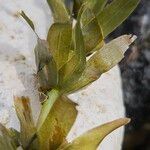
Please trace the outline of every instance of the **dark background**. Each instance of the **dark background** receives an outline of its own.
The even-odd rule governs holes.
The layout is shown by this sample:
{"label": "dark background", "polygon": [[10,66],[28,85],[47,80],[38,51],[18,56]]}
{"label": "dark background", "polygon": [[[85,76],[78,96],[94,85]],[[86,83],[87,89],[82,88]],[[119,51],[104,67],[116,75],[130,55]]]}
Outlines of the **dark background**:
{"label": "dark background", "polygon": [[126,108],[126,115],[132,119],[132,121],[126,128],[124,142],[123,146],[123,150],[150,150],[150,0],[141,0],[141,2],[137,9],[132,14],[116,31],[111,34],[109,38],[113,38],[127,33],[128,34],[132,33],[137,35],[139,37],[136,41],[127,52],[124,60],[120,64],[121,73],[123,86],[124,101]]}

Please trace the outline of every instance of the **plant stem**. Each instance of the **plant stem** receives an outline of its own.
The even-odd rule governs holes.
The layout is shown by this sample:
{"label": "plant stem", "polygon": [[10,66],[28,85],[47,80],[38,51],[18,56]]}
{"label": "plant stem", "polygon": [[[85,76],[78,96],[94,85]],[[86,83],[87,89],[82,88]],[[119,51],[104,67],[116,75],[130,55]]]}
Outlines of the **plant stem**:
{"label": "plant stem", "polygon": [[59,97],[60,96],[60,92],[58,90],[54,89],[53,88],[50,92],[49,91],[47,95],[48,97],[48,98],[44,103],[42,106],[40,114],[37,125],[37,130],[39,130],[42,126],[46,119],[52,107],[55,102]]}

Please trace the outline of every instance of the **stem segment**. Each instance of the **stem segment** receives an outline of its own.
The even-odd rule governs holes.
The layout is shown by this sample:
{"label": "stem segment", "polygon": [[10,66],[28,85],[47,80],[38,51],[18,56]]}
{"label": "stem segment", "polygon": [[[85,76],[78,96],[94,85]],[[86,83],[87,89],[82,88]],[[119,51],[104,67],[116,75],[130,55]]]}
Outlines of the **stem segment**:
{"label": "stem segment", "polygon": [[41,109],[40,115],[38,121],[37,126],[37,130],[39,130],[42,126],[46,119],[52,107],[55,102],[59,97],[60,96],[60,92],[58,90],[54,89],[53,88],[50,92],[49,91],[47,95],[48,97],[48,98],[44,103]]}

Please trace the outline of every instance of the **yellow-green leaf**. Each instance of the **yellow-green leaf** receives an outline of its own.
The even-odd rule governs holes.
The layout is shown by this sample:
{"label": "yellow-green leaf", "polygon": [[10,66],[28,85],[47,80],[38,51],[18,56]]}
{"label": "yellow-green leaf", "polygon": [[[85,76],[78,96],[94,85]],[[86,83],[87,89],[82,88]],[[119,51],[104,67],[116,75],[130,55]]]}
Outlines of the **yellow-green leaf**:
{"label": "yellow-green leaf", "polygon": [[129,46],[136,38],[136,36],[128,35],[123,35],[113,40],[107,44],[106,44],[90,58],[87,62],[86,68],[83,73],[81,77],[76,83],[71,86],[69,90],[71,91],[75,91],[88,85],[96,80],[100,77],[102,73],[104,73],[108,71],[118,63],[121,61],[124,56],[125,51],[129,48]]}
{"label": "yellow-green leaf", "polygon": [[81,16],[82,30],[83,35],[85,44],[85,50],[87,54],[91,53],[99,43],[101,43],[103,39],[103,37],[100,25],[99,26],[98,20],[97,20],[95,15],[89,7],[88,9],[85,5],[85,8]]}
{"label": "yellow-green leaf", "polygon": [[93,2],[93,6],[91,7],[93,11],[96,16],[103,10],[106,5],[108,0],[90,0],[91,2],[92,4]]}
{"label": "yellow-green leaf", "polygon": [[126,118],[122,119],[119,119],[102,125],[88,131],[77,138],[70,143],[66,144],[67,145],[62,147],[64,148],[60,148],[57,150],[95,150],[99,147],[98,146],[107,135],[116,129],[120,127],[129,123],[130,121],[130,119]]}
{"label": "yellow-green leaf", "polygon": [[84,0],[83,4],[84,2],[87,6],[87,7],[91,9],[95,15],[97,15],[103,10],[106,5],[108,0]]}
{"label": "yellow-green leaf", "polygon": [[67,9],[64,2],[62,1],[64,0],[47,0],[48,3],[50,7],[53,14],[54,22],[61,23],[65,23],[70,21],[70,17]]}
{"label": "yellow-green leaf", "polygon": [[140,1],[141,0],[113,0],[111,4],[107,5],[107,6],[97,17],[98,19],[103,32],[103,36],[105,37],[121,24],[133,11],[136,7]]}
{"label": "yellow-green leaf", "polygon": [[50,29],[48,33],[47,39],[49,46],[50,51],[52,54],[57,65],[57,70],[58,70],[65,64],[68,59],[69,53],[70,48],[71,50],[72,34],[72,24],[66,23],[67,24],[60,23],[57,23],[53,24],[50,28]]}
{"label": "yellow-green leaf", "polygon": [[56,101],[51,110],[45,122],[40,130],[39,129],[38,136],[40,144],[40,149],[43,150],[56,150],[65,139],[72,126],[73,125],[77,115],[76,104],[70,101],[67,97],[63,96]]}
{"label": "yellow-green leaf", "polygon": [[20,137],[21,143],[23,147],[23,148],[27,148],[31,141],[36,131],[36,128],[35,128],[33,119],[31,110],[29,100],[29,98],[25,97],[15,97],[14,103],[16,112],[20,122]]}

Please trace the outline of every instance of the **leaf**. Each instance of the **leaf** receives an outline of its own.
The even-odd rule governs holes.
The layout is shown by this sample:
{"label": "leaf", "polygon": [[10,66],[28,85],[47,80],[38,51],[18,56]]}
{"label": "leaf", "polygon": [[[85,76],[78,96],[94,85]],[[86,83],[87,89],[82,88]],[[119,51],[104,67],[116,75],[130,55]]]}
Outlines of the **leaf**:
{"label": "leaf", "polygon": [[29,98],[25,97],[15,97],[14,103],[16,112],[20,122],[20,138],[23,148],[27,148],[31,141],[36,131],[36,128],[35,128],[33,119],[31,110],[29,100]]}
{"label": "leaf", "polygon": [[66,89],[75,82],[77,81],[77,80],[81,75],[85,67],[86,63],[86,58],[84,44],[83,37],[79,21],[77,21],[77,22],[74,29],[73,40],[74,51],[73,52],[74,54],[71,60],[68,62],[60,69],[59,73],[61,78],[60,77],[60,81],[59,85],[62,91],[65,92]]}
{"label": "leaf", "polygon": [[65,3],[61,0],[47,0],[48,3],[51,9],[53,14],[54,22],[61,23],[71,22],[70,21],[70,17],[68,12],[65,6]]}
{"label": "leaf", "polygon": [[92,12],[96,15],[97,15],[102,11],[106,4],[108,0],[75,0],[74,5],[74,11],[76,18],[79,11],[82,6],[83,5],[87,5],[85,6],[89,8],[90,9],[91,9]]}
{"label": "leaf", "polygon": [[57,65],[57,70],[58,70],[65,64],[68,59],[69,53],[70,48],[71,50],[72,34],[72,24],[67,23],[65,24],[60,23],[57,23],[53,24],[50,28],[50,29],[48,33],[47,40],[49,44],[50,51],[52,54]]}
{"label": "leaf", "polygon": [[92,7],[91,5],[91,7],[93,11],[96,16],[103,10],[106,5],[108,0],[90,0],[93,5]]}
{"label": "leaf", "polygon": [[88,85],[96,80],[100,77],[102,73],[104,73],[108,71],[118,63],[121,61],[124,56],[125,51],[129,48],[129,46],[136,38],[136,36],[128,35],[123,35],[113,40],[107,44],[102,47],[99,51],[95,52],[95,53],[87,62],[86,68],[83,73],[81,77],[76,83],[71,86],[68,92],[72,92],[80,89]]}
{"label": "leaf", "polygon": [[6,128],[1,124],[0,125],[0,149],[3,150],[16,150],[17,148],[17,146],[14,140],[12,132],[10,130]]}
{"label": "leaf", "polygon": [[94,13],[93,13],[91,9],[87,8],[85,8],[81,16],[82,30],[83,35],[84,39],[85,46],[85,50],[87,54],[91,53],[96,46],[103,41],[103,37],[100,25],[99,24]]}
{"label": "leaf", "polygon": [[49,50],[48,44],[45,40],[41,40],[39,37],[37,40],[37,44],[34,51],[35,52],[35,56],[37,69],[37,73],[38,81],[40,85],[40,89],[43,91],[45,91],[49,90],[53,87],[57,85],[57,81],[59,79],[57,79],[58,77],[56,64]]}
{"label": "leaf", "polygon": [[38,137],[40,142],[40,149],[49,150],[49,149],[54,150],[56,150],[65,139],[72,126],[73,125],[77,115],[76,104],[70,101],[66,96],[62,96],[56,101],[51,110],[45,122],[42,127],[39,131],[38,133]]}
{"label": "leaf", "polygon": [[122,119],[119,119],[102,125],[88,131],[77,138],[70,143],[65,146],[62,146],[64,147],[57,150],[96,150],[98,146],[107,135],[116,129],[120,127],[129,123],[130,121],[130,119],[126,118]]}
{"label": "leaf", "polygon": [[23,17],[32,29],[35,33],[35,28],[33,23],[31,19],[23,12],[25,11],[21,11],[20,15]]}
{"label": "leaf", "polygon": [[109,34],[121,24],[133,11],[136,7],[140,1],[141,0],[113,0],[113,2],[111,4],[107,5],[107,6],[97,17],[98,19],[103,32],[103,36],[105,37]]}

